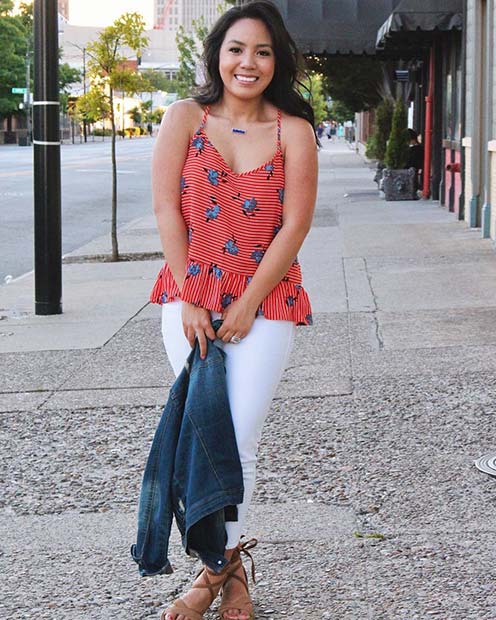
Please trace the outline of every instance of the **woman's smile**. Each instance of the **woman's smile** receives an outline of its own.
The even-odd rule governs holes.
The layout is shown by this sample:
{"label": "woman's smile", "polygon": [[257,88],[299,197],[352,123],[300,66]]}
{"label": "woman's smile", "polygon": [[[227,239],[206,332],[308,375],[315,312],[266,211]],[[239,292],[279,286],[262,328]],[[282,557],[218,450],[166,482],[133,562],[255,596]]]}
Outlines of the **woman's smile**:
{"label": "woman's smile", "polygon": [[256,76],[249,76],[245,75],[235,74],[235,77],[238,81],[246,83],[252,83],[256,82],[259,78]]}

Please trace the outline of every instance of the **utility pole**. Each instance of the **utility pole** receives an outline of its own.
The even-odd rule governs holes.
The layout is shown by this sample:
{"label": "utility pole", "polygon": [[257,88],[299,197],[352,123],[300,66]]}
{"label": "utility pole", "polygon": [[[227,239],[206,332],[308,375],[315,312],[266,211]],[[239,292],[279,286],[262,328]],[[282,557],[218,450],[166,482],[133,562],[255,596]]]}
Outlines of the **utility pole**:
{"label": "utility pole", "polygon": [[34,0],[34,86],[33,119],[34,181],[35,272],[35,313],[40,315],[62,314],[61,215],[60,140],[58,46],[58,13],[57,0]]}

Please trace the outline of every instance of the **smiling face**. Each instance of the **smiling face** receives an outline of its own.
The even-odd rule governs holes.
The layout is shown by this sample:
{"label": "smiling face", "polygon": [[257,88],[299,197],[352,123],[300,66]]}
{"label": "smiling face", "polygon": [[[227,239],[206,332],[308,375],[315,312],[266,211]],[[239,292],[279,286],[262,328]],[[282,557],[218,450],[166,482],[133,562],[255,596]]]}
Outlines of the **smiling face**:
{"label": "smiling face", "polygon": [[219,71],[226,91],[239,98],[251,98],[261,96],[272,80],[275,69],[275,56],[269,31],[261,20],[244,18],[234,23],[227,31],[220,50],[219,61]]}

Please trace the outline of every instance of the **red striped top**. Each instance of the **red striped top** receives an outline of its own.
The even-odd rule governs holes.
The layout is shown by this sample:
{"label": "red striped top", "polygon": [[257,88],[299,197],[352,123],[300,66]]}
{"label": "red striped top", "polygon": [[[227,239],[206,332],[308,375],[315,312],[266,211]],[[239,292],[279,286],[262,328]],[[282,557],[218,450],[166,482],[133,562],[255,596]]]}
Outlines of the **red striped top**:
{"label": "red striped top", "polygon": [[[250,171],[234,173],[203,130],[210,110],[207,106],[200,127],[191,139],[181,178],[181,209],[188,231],[189,246],[185,280],[180,291],[166,262],[158,275],[150,299],[154,303],[166,303],[178,298],[213,311],[222,312],[230,303],[242,295],[261,261],[267,249],[282,225],[285,180],[284,161],[281,145],[281,111],[277,116],[277,147],[273,158]],[[311,308],[307,293],[303,288],[300,266],[297,257],[284,277],[262,302],[258,314],[273,320],[288,320],[300,325],[310,325],[312,321]]]}

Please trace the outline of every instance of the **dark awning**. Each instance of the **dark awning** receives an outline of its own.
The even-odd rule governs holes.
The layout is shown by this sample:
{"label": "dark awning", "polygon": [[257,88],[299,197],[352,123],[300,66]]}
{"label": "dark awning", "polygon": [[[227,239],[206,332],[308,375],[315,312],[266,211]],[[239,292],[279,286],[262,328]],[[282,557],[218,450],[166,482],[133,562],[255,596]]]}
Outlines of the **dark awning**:
{"label": "dark awning", "polygon": [[300,50],[305,54],[322,54],[335,55],[339,54],[374,55],[377,31],[381,25],[400,0],[273,0],[282,13],[289,31],[294,38]]}
{"label": "dark awning", "polygon": [[378,50],[385,49],[388,39],[394,37],[396,33],[405,32],[422,32],[461,30],[463,26],[463,0],[408,0],[402,0],[393,11],[378,31],[376,45]]}

